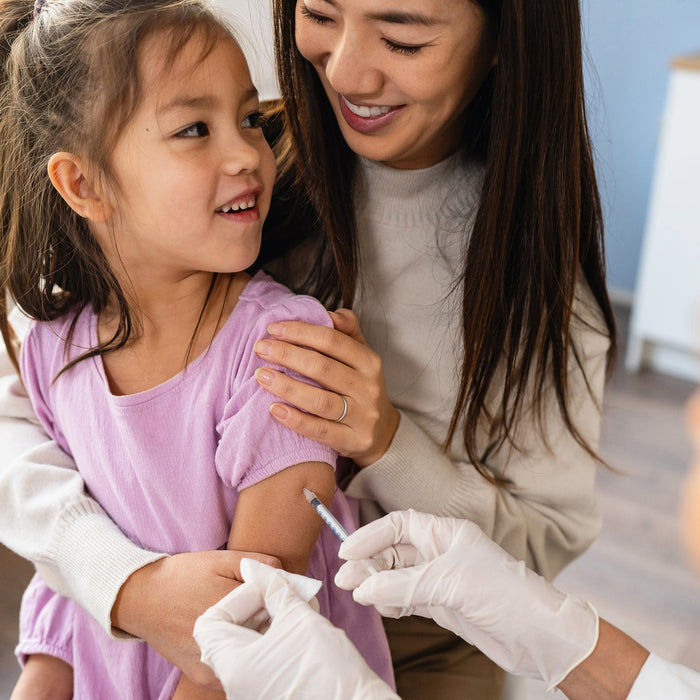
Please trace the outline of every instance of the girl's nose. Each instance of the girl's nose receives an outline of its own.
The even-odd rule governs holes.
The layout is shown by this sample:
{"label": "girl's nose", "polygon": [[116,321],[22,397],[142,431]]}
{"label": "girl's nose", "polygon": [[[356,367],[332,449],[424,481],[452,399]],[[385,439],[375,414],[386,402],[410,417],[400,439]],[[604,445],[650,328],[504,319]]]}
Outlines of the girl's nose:
{"label": "girl's nose", "polygon": [[381,89],[383,80],[381,67],[376,64],[376,58],[373,52],[368,52],[350,31],[346,31],[339,39],[329,52],[325,65],[325,72],[328,81],[335,92],[349,96],[368,96],[377,95]]}
{"label": "girl's nose", "polygon": [[236,174],[255,171],[259,168],[261,160],[260,150],[243,135],[239,135],[228,145],[223,162],[224,171],[228,174]]}

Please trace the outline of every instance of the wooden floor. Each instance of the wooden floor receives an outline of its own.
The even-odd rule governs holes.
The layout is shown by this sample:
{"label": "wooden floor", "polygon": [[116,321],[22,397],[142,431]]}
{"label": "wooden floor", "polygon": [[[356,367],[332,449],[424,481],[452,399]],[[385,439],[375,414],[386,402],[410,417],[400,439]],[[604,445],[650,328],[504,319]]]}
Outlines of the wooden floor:
{"label": "wooden floor", "polygon": [[[661,655],[700,670],[700,585],[686,560],[680,544],[677,520],[678,495],[689,459],[690,447],[684,432],[683,406],[694,388],[689,383],[653,374],[629,375],[617,368],[606,393],[601,450],[604,456],[622,475],[601,469],[598,481],[599,497],[604,516],[603,532],[591,549],[561,574],[557,582],[564,589],[578,594],[593,602],[603,616]],[[0,698],[7,698],[19,671],[12,652],[17,634],[17,610],[22,590],[31,574],[31,566],[0,547]],[[519,697],[535,700],[560,696],[546,696],[540,683],[528,682],[520,687]],[[626,313],[620,310],[619,321],[624,335]]]}

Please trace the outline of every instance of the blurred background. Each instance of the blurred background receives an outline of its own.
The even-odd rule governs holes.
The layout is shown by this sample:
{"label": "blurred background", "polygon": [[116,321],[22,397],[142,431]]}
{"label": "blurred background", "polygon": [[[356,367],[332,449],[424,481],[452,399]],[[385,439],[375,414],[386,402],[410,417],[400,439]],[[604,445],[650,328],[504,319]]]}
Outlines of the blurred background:
{"label": "blurred background", "polygon": [[[589,119],[606,219],[608,281],[621,333],[621,351],[605,397],[601,454],[616,470],[601,469],[597,486],[604,517],[603,532],[592,548],[558,577],[559,586],[590,599],[602,614],[657,653],[700,670],[700,585],[685,556],[678,530],[677,505],[691,449],[684,431],[683,406],[700,378],[700,4],[697,0],[582,0]],[[268,0],[218,0],[239,27],[261,97],[273,98],[277,93],[272,64],[272,32]],[[7,697],[19,671],[11,651],[17,635],[17,606],[32,567],[0,546],[0,697]],[[547,697],[539,683],[515,683],[508,688],[509,699],[534,700]]]}

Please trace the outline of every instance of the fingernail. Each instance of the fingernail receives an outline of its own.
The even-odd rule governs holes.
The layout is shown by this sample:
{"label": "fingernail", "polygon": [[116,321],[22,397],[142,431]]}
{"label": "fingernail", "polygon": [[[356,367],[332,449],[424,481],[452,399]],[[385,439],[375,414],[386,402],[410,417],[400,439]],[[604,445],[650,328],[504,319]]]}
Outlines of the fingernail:
{"label": "fingernail", "polygon": [[274,336],[280,337],[284,335],[286,331],[286,324],[282,322],[279,322],[271,324],[267,327],[268,333]]}
{"label": "fingernail", "polygon": [[289,414],[287,407],[282,404],[272,404],[269,409],[271,414],[275,417],[279,419],[283,420],[287,418]]}
{"label": "fingernail", "polygon": [[257,354],[261,356],[266,356],[270,354],[272,348],[272,344],[266,340],[263,340],[255,342],[254,349]]}
{"label": "fingernail", "polygon": [[254,374],[257,381],[261,384],[268,386],[272,384],[273,380],[273,375],[269,370],[265,369],[257,369]]}

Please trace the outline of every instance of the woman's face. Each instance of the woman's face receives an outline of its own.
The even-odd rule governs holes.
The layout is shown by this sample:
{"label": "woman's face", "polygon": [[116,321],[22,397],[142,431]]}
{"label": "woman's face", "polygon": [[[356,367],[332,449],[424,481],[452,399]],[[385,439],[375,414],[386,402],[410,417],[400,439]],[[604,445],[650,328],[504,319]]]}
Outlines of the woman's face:
{"label": "woman's face", "polygon": [[687,410],[687,418],[688,430],[694,450],[694,457],[686,480],[682,508],[682,522],[684,538],[689,552],[697,569],[700,574],[700,390],[690,399]]}
{"label": "woman's face", "polygon": [[455,150],[460,138],[464,110],[475,95],[496,58],[495,40],[488,29],[482,9],[470,0],[296,0],[296,42],[299,50],[317,71],[331,104],[346,142],[355,153],[397,168],[418,169],[435,164]]}

